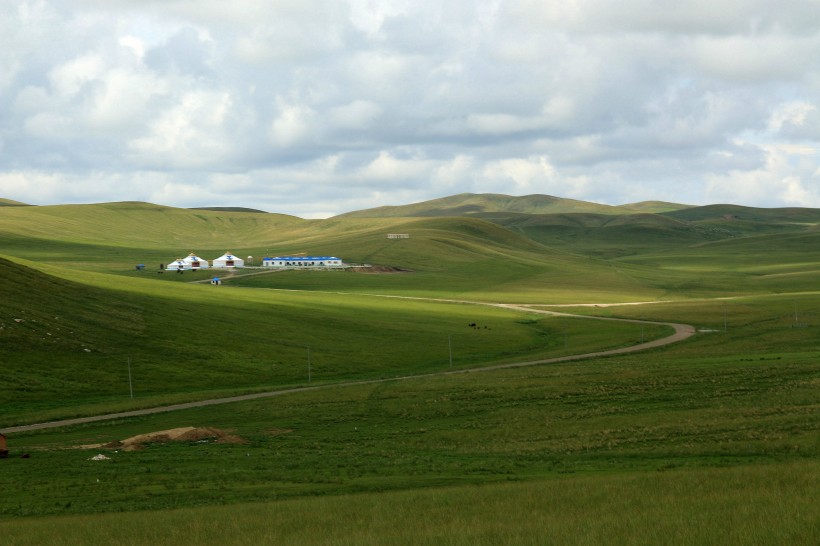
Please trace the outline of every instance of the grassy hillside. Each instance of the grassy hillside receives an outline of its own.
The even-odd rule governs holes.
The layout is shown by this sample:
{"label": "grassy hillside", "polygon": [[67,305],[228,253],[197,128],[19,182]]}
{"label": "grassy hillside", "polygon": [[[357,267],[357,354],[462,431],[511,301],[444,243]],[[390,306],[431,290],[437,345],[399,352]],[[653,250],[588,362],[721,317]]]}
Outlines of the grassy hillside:
{"label": "grassy hillside", "polygon": [[[168,400],[197,399],[229,392],[263,390],[307,383],[309,363],[312,382],[329,382],[413,374],[445,369],[449,365],[448,346],[454,349],[453,368],[513,361],[522,358],[556,356],[581,350],[634,344],[644,336],[661,337],[662,328],[642,329],[635,325],[601,325],[582,320],[536,317],[497,308],[311,292],[257,291],[123,278],[81,272],[63,273],[65,280],[0,259],[4,307],[0,311],[0,359],[5,363],[0,372],[0,426],[46,418],[157,404]],[[130,401],[127,371],[131,361],[137,400]]]}
{"label": "grassy hillside", "polygon": [[311,232],[313,223],[291,216],[263,213],[177,209],[144,203],[111,203],[95,205],[73,205],[23,208],[5,208],[0,211],[0,252],[39,262],[80,269],[121,273],[134,269],[135,264],[143,263],[153,270],[193,251],[208,259],[216,258],[227,250],[242,256],[252,255],[258,259],[276,250],[271,246],[281,239],[284,232],[297,241]]}
{"label": "grassy hillside", "polygon": [[368,545],[401,545],[440,544],[475,546],[506,544],[618,545],[697,544],[811,544],[817,535],[815,494],[820,473],[817,462],[731,468],[671,469],[660,472],[588,476],[564,475],[560,477],[508,483],[438,487],[406,491],[303,498],[232,505],[79,517],[57,516],[0,521],[0,532],[13,546],[38,546],[67,538],[81,544],[122,544],[130,536],[129,544],[202,544],[239,545],[268,543],[311,545],[343,544]]}
{"label": "grassy hillside", "polygon": [[685,210],[694,206],[661,201],[643,201],[643,202],[621,205],[617,207],[619,210],[637,213],[652,213],[656,214],[680,210]]}
{"label": "grassy hillside", "polygon": [[[810,210],[726,213],[724,208],[615,216],[595,213],[538,214],[500,211],[467,217],[339,218],[317,221],[254,212],[190,211],[131,202],[99,205],[0,209],[0,363],[0,426],[304,385],[323,388],[265,399],[10,436],[11,458],[1,461],[0,534],[12,544],[57,543],[134,543],[222,542],[532,544],[548,536],[561,543],[814,543],[820,534],[816,476],[820,459],[817,344],[820,319],[820,235]],[[534,304],[662,300],[651,305],[570,308],[571,313],[691,323],[704,331],[681,344],[629,356],[345,386],[341,382],[448,371],[450,347],[455,370],[626,345],[665,334],[663,328],[527,314],[493,307],[406,299],[419,296],[482,301],[519,301]],[[319,253],[406,270],[390,274],[298,271],[234,275],[221,287],[189,283],[209,274],[136,272],[133,263],[167,261],[192,250],[203,256],[228,249],[240,255]],[[191,442],[150,444],[131,452],[78,447],[181,426],[217,427],[232,432],[240,443]],[[409,233],[410,239],[387,240],[392,232]],[[104,450],[109,461],[88,460]],[[130,399],[129,362],[135,391]]]}
{"label": "grassy hillside", "polygon": [[[739,230],[741,220],[714,220],[714,212],[692,221],[659,214],[633,214],[627,215],[486,213],[471,217],[394,218],[336,218],[325,220],[306,220],[275,214],[183,210],[141,203],[116,203],[99,205],[5,208],[0,211],[0,250],[10,255],[67,268],[178,283],[209,278],[210,272],[156,275],[158,267],[192,251],[211,259],[228,250],[244,257],[254,255],[257,265],[263,256],[304,253],[341,256],[347,263],[364,263],[410,271],[401,275],[366,275],[294,272],[230,280],[243,286],[356,292],[534,303],[637,301],[755,293],[768,290],[778,282],[761,282],[762,269],[731,266],[733,259],[770,263],[777,275],[796,275],[802,288],[815,283],[812,240],[819,231],[810,222],[812,211],[770,213],[769,222],[751,219],[755,225]],[[408,233],[411,239],[389,240],[387,233]],[[752,238],[761,234],[770,238],[756,245]],[[135,264],[147,264],[147,271],[136,272]],[[729,222],[735,232],[720,226]],[[756,261],[755,253],[766,255]]]}
{"label": "grassy hillside", "polygon": [[[304,220],[273,214],[191,211],[145,204],[121,203],[115,204],[36,208],[27,213],[14,210],[0,212],[0,251],[26,259],[76,269],[168,281],[185,281],[209,278],[206,272],[159,276],[153,273],[162,264],[193,251],[208,259],[229,250],[243,257],[302,253],[339,256],[349,263],[364,263],[410,270],[414,273],[402,276],[371,276],[363,285],[361,276],[295,276],[290,274],[266,280],[254,279],[255,285],[285,288],[311,288],[314,280],[324,289],[367,291],[375,288],[390,293],[438,297],[469,296],[485,300],[498,298],[523,302],[536,295],[536,301],[608,301],[614,292],[622,299],[650,299],[660,292],[622,273],[630,266],[613,267],[554,247],[546,247],[524,235],[478,218],[405,218]],[[410,240],[387,240],[390,232],[409,233]],[[147,264],[148,271],[136,272],[135,264]],[[613,289],[600,290],[606,284]]]}
{"label": "grassy hillside", "polygon": [[[398,545],[437,544],[465,545],[532,544],[550,536],[550,544],[582,545],[731,544],[812,544],[816,535],[814,492],[818,486],[818,464],[806,463],[733,468],[673,469],[661,472],[590,476],[573,476],[517,482],[425,488],[416,490],[265,501],[230,505],[83,516],[54,516],[0,521],[0,527],[8,543],[16,546],[52,544],[66,538],[77,544],[203,544],[240,545],[264,543],[318,545],[335,544],[381,545],[387,542]],[[396,514],[403,515],[397,524]]]}
{"label": "grassy hillside", "polygon": [[712,241],[775,233],[790,234],[815,229],[820,222],[820,209],[788,208],[766,209],[728,205],[692,206],[653,201],[617,206],[602,205],[541,195],[516,197],[492,194],[461,194],[454,196],[398,207],[383,207],[350,213],[341,216],[378,218],[393,217],[468,216],[481,218],[519,232],[543,245],[605,259],[655,252]]}
{"label": "grassy hillside", "polygon": [[7,206],[28,206],[24,203],[8,199],[0,198],[0,207]]}
{"label": "grassy hillside", "polygon": [[539,214],[547,212],[608,212],[614,208],[610,206],[544,195],[533,195],[518,197],[496,194],[474,194],[466,193],[409,205],[381,207],[343,214],[338,217],[353,217],[366,218],[436,216],[458,216],[489,212],[514,212],[532,214]]}
{"label": "grassy hillside", "polygon": [[641,268],[624,265],[616,268],[607,263],[537,244],[525,236],[484,221],[468,218],[443,218],[439,219],[405,219],[391,226],[396,231],[410,234],[410,239],[388,240],[383,230],[370,230],[352,235],[348,231],[329,239],[327,250],[333,249],[350,261],[401,267],[406,273],[371,275],[348,273],[291,271],[259,276],[240,277],[229,281],[243,286],[332,290],[355,292],[531,303],[545,302],[610,301],[614,297],[619,301],[653,299],[662,291],[638,278]]}
{"label": "grassy hillside", "polygon": [[[355,494],[367,505],[390,501],[384,492],[401,491],[466,509],[468,490],[476,504],[493,497],[493,487],[511,487],[530,497],[535,489],[549,488],[549,499],[527,501],[543,508],[558,505],[576,533],[610,501],[637,509],[636,515],[612,514],[608,528],[626,522],[620,542],[631,543],[660,526],[676,529],[684,543],[724,528],[726,517],[733,517],[733,529],[766,527],[768,533],[741,536],[768,536],[773,544],[791,536],[804,539],[817,533],[818,507],[812,500],[820,451],[817,388],[820,370],[816,356],[816,323],[820,313],[820,299],[815,295],[806,300],[806,327],[793,327],[789,298],[745,298],[728,304],[728,329],[701,335],[674,348],[634,356],[296,393],[284,397],[16,436],[13,453],[32,452],[32,460],[13,458],[5,463],[6,495],[0,499],[0,512],[7,517],[165,509],[209,505],[215,507],[190,516],[203,523],[214,519],[233,503],[254,502],[259,510],[288,509],[280,501],[300,497],[309,506],[328,506],[336,496]],[[133,452],[54,449],[125,438],[135,434],[191,425],[230,429],[247,444],[157,443]],[[681,318],[717,329],[723,324],[723,302],[692,302],[611,309],[607,313],[655,318]],[[427,511],[412,506],[394,526],[401,533],[421,523]],[[474,521],[475,529],[510,533],[515,527],[485,511],[488,522]],[[345,513],[337,508],[327,514],[328,522],[344,528]],[[658,503],[684,512],[656,512],[660,520],[647,517]],[[101,451],[113,458],[100,464],[86,460]],[[769,512],[777,506],[802,507],[799,517],[794,510]],[[260,523],[248,521],[249,533],[264,532]],[[307,526],[305,541],[315,540],[317,529]],[[288,524],[266,522],[280,533]],[[693,518],[701,518],[706,529],[690,525]],[[484,484],[490,491],[464,488]],[[69,528],[82,520],[63,521]]]}
{"label": "grassy hillside", "polygon": [[607,259],[678,247],[722,238],[726,236],[708,227],[701,227],[688,222],[660,215],[646,213],[623,215],[569,213],[565,214],[531,215],[496,214],[481,215],[481,217],[518,232],[546,246],[583,254],[597,258]]}
{"label": "grassy hillside", "polygon": [[803,225],[820,223],[820,209],[804,208],[759,208],[722,204],[697,207],[693,207],[662,213],[666,216],[683,220],[690,221],[718,220],[720,219],[749,221],[765,223]]}
{"label": "grassy hillside", "polygon": [[513,196],[498,194],[479,194],[466,193],[402,206],[387,206],[346,213],[337,217],[374,218],[401,217],[460,216],[500,213],[535,214],[591,213],[596,214],[619,214],[667,212],[687,208],[687,205],[656,201],[649,201],[618,206],[607,205],[539,194],[520,196]]}
{"label": "grassy hillside", "polygon": [[70,243],[143,248],[176,246],[185,249],[193,245],[222,247],[240,240],[254,242],[270,240],[278,229],[291,228],[306,222],[292,216],[246,213],[179,209],[144,203],[123,202],[93,205],[66,205],[2,209],[0,216],[0,235],[20,235],[34,239],[56,240]]}
{"label": "grassy hillside", "polygon": [[267,213],[261,210],[243,207],[196,207],[191,210],[200,210],[222,212],[236,212],[259,213]]}

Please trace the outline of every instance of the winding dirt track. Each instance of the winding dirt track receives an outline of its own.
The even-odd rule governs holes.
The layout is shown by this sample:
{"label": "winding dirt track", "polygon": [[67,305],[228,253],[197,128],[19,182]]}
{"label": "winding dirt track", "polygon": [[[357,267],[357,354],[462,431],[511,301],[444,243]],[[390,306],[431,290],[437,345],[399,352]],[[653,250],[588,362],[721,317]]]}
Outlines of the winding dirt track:
{"label": "winding dirt track", "polygon": [[[602,351],[537,360],[445,371],[423,374],[370,380],[352,381],[286,389],[191,402],[122,412],[47,422],[6,428],[1,431],[6,434],[75,425],[80,424],[161,413],[207,406],[281,396],[294,393],[352,386],[400,381],[412,379],[487,371],[541,365],[631,353],[672,344],[687,339],[696,333],[693,326],[684,324],[577,315],[534,308],[528,305],[512,304],[492,304],[477,302],[450,300],[428,300],[431,301],[491,306],[531,313],[595,320],[611,321],[670,326],[674,329],[674,333],[666,337],[634,345]],[[427,299],[421,298],[396,297],[400,299]]]}

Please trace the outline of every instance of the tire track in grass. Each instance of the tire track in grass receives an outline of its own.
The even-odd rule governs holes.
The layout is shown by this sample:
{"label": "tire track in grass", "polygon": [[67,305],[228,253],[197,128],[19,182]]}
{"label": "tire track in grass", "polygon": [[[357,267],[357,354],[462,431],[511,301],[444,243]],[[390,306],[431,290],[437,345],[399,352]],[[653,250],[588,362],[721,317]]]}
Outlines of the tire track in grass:
{"label": "tire track in grass", "polygon": [[666,337],[629,346],[595,352],[542,359],[421,374],[378,379],[333,383],[311,386],[290,388],[264,392],[175,404],[93,416],[66,419],[6,428],[0,431],[6,434],[39,430],[161,413],[282,396],[295,393],[354,386],[393,382],[414,379],[498,370],[597,358],[632,353],[677,343],[694,335],[696,331],[693,326],[686,324],[605,317],[587,316],[533,308],[525,304],[506,304],[396,296],[381,296],[396,298],[489,306],[518,311],[553,316],[667,326],[674,329],[674,333]]}

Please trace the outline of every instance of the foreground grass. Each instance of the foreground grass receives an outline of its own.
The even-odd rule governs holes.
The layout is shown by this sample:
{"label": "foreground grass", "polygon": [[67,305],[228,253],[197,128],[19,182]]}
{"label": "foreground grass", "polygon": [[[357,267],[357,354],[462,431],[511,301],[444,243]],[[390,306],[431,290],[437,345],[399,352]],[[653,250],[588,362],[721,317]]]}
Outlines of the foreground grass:
{"label": "foreground grass", "polygon": [[816,502],[820,485],[820,462],[808,462],[612,475],[558,477],[546,480],[350,495],[177,510],[0,521],[0,533],[8,546],[110,544],[114,545],[171,544],[316,544],[339,545],[400,544],[494,545],[499,544],[619,544],[640,545],[675,544],[725,545],[740,544],[816,544],[820,537],[820,505]]}
{"label": "foreground grass", "polygon": [[[11,459],[3,462],[3,496],[0,500],[0,513],[7,517],[173,508],[210,504],[227,504],[295,497],[413,489],[424,487],[534,479],[572,474],[585,475],[723,466],[765,465],[820,460],[820,414],[816,392],[820,371],[816,351],[780,352],[775,359],[694,355],[698,346],[708,349],[714,338],[703,336],[686,343],[685,352],[670,359],[665,350],[615,358],[324,389],[279,397],[69,428],[13,435]],[[62,448],[84,444],[99,443],[181,426],[212,426],[233,430],[248,441],[246,445],[186,444],[154,444],[142,451],[111,453],[112,461],[97,463],[87,459],[99,451]],[[28,450],[31,459],[18,458]]]}
{"label": "foreground grass", "polygon": [[[630,543],[817,543],[817,474],[820,449],[818,294],[797,294],[616,308],[582,308],[579,312],[690,323],[711,331],[676,346],[631,356],[293,393],[277,398],[12,436],[11,458],[0,462],[0,530],[4,540],[37,543],[289,542],[294,543]],[[16,268],[3,270],[4,319],[0,411],[4,424],[128,404],[125,358],[133,357],[137,404],[304,383],[309,346],[316,383],[447,369],[447,340],[453,339],[455,368],[606,347],[658,334],[630,325],[546,318],[481,307],[362,297],[373,292],[545,303],[639,299],[672,299],[810,290],[818,271],[807,240],[770,239],[763,247],[718,245],[607,262],[554,253],[476,221],[419,220],[409,246],[386,243],[383,227],[401,231],[401,224],[283,222],[281,231],[254,220],[231,233],[253,233],[248,244],[261,245],[287,231],[291,249],[309,249],[311,241],[357,252],[362,261],[414,266],[416,274],[378,277],[286,274],[243,278],[219,290],[122,270],[136,247],[173,248],[160,218],[150,238],[130,229],[113,234],[111,263],[93,264],[100,226],[70,227],[58,241],[45,220],[32,223],[45,242],[32,244],[25,233],[1,240],[10,254],[60,264],[47,279]],[[108,452],[111,461],[89,461],[99,450],[73,448],[186,425],[233,429],[247,444],[155,444],[134,452]],[[209,248],[189,245],[216,224],[204,216],[197,228],[183,233],[184,252]],[[331,294],[338,279],[351,294]],[[222,245],[226,235],[214,232],[213,246]],[[312,294],[269,288],[308,288]],[[119,276],[90,272],[98,266]]]}

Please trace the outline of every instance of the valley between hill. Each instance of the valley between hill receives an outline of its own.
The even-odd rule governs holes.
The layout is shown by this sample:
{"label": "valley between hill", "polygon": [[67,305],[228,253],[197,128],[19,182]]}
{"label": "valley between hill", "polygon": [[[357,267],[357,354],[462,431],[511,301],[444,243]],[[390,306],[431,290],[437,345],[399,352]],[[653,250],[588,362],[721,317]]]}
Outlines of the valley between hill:
{"label": "valley between hill", "polygon": [[486,305],[525,312],[548,315],[639,324],[643,327],[662,326],[674,329],[671,335],[618,348],[537,360],[490,365],[406,376],[360,381],[334,383],[323,385],[293,388],[227,397],[201,400],[197,401],[122,412],[10,427],[0,431],[7,434],[72,426],[89,423],[135,417],[222,404],[226,404],[287,395],[308,390],[317,390],[331,387],[336,388],[420,378],[431,378],[438,376],[541,365],[626,354],[664,346],[685,340],[695,334],[695,328],[689,325],[672,323],[660,323],[630,319],[606,318],[591,316],[582,316],[531,308],[526,306],[506,304],[480,304],[476,302],[435,300],[439,303],[455,303],[465,305]]}
{"label": "valley between hill", "polygon": [[[249,210],[182,210],[142,202],[35,207],[12,203],[0,208],[0,427],[8,435],[9,458],[0,460],[0,534],[9,544],[78,543],[142,543],[279,542],[318,544],[341,533],[357,544],[440,542],[463,544],[526,543],[533,536],[560,536],[562,544],[619,543],[812,544],[820,535],[817,497],[820,439],[820,211],[643,203],[614,208],[544,196],[467,195],[314,221]],[[365,275],[342,271],[237,271],[220,286],[210,286],[208,271],[159,276],[157,265],[183,255],[219,256],[228,249],[239,256],[325,254],[403,274]],[[147,442],[136,451],[106,451],[108,459],[91,460],[101,448],[76,449],[178,428],[223,431],[244,441]],[[57,428],[22,428],[59,421]]]}

